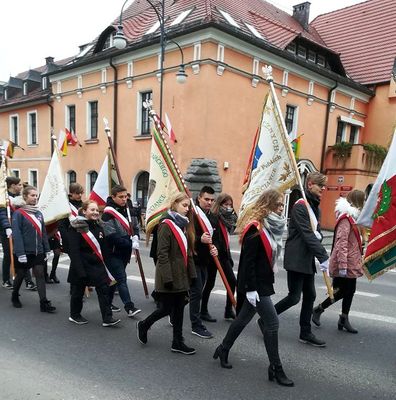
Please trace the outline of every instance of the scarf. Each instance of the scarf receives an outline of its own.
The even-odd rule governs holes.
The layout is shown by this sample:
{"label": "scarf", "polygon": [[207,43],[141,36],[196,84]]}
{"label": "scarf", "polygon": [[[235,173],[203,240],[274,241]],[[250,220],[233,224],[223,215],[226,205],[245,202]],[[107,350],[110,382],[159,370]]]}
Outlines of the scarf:
{"label": "scarf", "polygon": [[39,209],[38,205],[29,205],[25,203],[25,204],[20,207],[25,211],[29,213],[34,214],[38,211],[39,211]]}
{"label": "scarf", "polygon": [[238,218],[233,208],[229,208],[221,207],[219,209],[219,217],[226,227],[226,228],[231,235],[234,231],[236,226],[237,218]]}
{"label": "scarf", "polygon": [[270,233],[272,237],[276,243],[276,252],[275,261],[281,253],[282,247],[282,238],[285,228],[286,222],[286,218],[275,213],[271,212],[264,220],[264,225]]}
{"label": "scarf", "polygon": [[171,218],[180,229],[184,230],[184,228],[188,225],[189,221],[190,220],[186,217],[174,211],[170,210],[168,210],[168,213]]}
{"label": "scarf", "polygon": [[89,229],[88,221],[85,217],[79,216],[78,216],[70,222],[71,225],[76,231],[81,233],[82,232],[87,233]]}

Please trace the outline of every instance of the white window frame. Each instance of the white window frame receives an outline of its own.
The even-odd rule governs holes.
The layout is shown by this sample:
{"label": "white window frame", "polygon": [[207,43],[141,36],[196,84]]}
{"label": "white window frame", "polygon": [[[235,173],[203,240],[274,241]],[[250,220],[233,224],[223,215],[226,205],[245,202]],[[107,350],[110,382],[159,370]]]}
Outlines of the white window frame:
{"label": "white window frame", "polygon": [[170,25],[170,26],[174,26],[179,24],[186,19],[189,14],[193,11],[193,8],[188,9],[180,13],[175,19]]}
{"label": "white window frame", "polygon": [[86,174],[86,188],[85,193],[89,194],[93,188],[93,186],[91,190],[90,186],[91,174],[94,172],[98,174],[99,177],[99,173],[95,170],[89,170]]}
{"label": "white window frame", "polygon": [[[36,146],[39,144],[38,129],[38,114],[37,110],[33,110],[28,112],[27,113],[27,142],[28,146]],[[36,116],[36,143],[32,143],[32,133],[30,117],[31,114],[35,114]]]}
{"label": "white window frame", "polygon": [[152,27],[143,35],[146,35],[151,34],[157,31],[160,26],[160,22],[158,21],[156,21]]}
{"label": "white window frame", "polygon": [[[307,48],[304,46],[299,45],[297,51],[297,56],[301,58],[306,59],[307,57]],[[300,50],[303,53],[305,54],[303,55],[304,54],[300,54]]]}
{"label": "white window frame", "polygon": [[73,106],[74,106],[76,110],[76,105],[74,104],[67,104],[65,107],[65,126],[69,131],[71,130],[70,121],[70,107]]}
{"label": "white window frame", "polygon": [[[29,168],[28,171],[28,182],[30,186],[33,186],[37,188],[38,190],[39,186],[39,173],[38,169],[34,168]],[[32,173],[36,172],[36,179],[37,183],[35,186],[34,183],[32,180]]]}
{"label": "white window frame", "polygon": [[286,105],[285,116],[286,116],[287,105],[294,108],[294,116],[292,129],[289,135],[292,139],[296,138],[298,130],[297,128],[298,126],[298,122],[299,106],[292,104],[287,103]]}
{"label": "white window frame", "polygon": [[8,89],[4,89],[4,90],[3,97],[4,95],[4,100],[8,100]]}
{"label": "white window frame", "polygon": [[42,90],[46,90],[48,87],[48,79],[45,75],[43,78],[42,76]]}
{"label": "white window frame", "polygon": [[76,174],[76,178],[77,176],[77,172],[74,170],[68,170],[66,173],[66,179],[67,187],[68,189],[71,183],[70,178],[70,173],[73,172]]}
{"label": "white window frame", "polygon": [[315,63],[316,61],[316,52],[312,50],[308,49],[308,55],[307,57],[308,61]]}
{"label": "white window frame", "polygon": [[296,47],[297,47],[295,42],[291,42],[293,43],[289,43],[286,47],[286,50],[291,53],[296,54]]}
{"label": "white window frame", "polygon": [[222,10],[218,9],[218,10],[226,21],[231,25],[237,28],[241,28],[240,27],[234,19],[230,14]]}
{"label": "white window frame", "polygon": [[217,52],[217,61],[222,62],[224,62],[224,53],[225,49],[224,45],[219,43],[218,45]]}
{"label": "white window frame", "polygon": [[[136,128],[137,136],[142,136],[144,137],[149,135],[145,134],[142,134],[142,117],[141,110],[142,112],[143,102],[142,95],[145,93],[151,92],[151,96],[153,97],[153,90],[150,88],[146,88],[148,89],[142,90],[137,92],[137,102],[136,125],[137,123]],[[151,123],[150,121],[150,125],[151,127]]]}
{"label": "white window frame", "polygon": [[[99,101],[97,100],[89,100],[91,101],[87,101],[86,110],[87,110],[86,117],[87,118],[86,121],[87,131],[86,136],[88,140],[98,140],[99,132],[99,128],[98,130],[96,139],[91,136],[91,103],[97,102],[98,106],[98,113],[99,111]],[[99,114],[98,116],[98,126],[99,124]]]}
{"label": "white window frame", "polygon": [[[9,136],[10,140],[17,144],[21,143],[20,142],[20,130],[19,115],[17,114],[11,114],[9,117]],[[16,135],[17,137],[15,141],[15,138],[13,136],[14,129],[13,118],[16,117],[17,124]]]}
{"label": "white window frame", "polygon": [[[317,56],[317,61],[316,63],[320,66],[325,67],[326,65],[326,59],[323,55],[319,54]],[[321,62],[318,61],[321,60]]]}
{"label": "white window frame", "polygon": [[249,23],[244,22],[245,25],[254,36],[260,39],[265,40],[261,33],[252,25],[248,24]]}
{"label": "white window frame", "polygon": [[[11,175],[16,177],[19,178],[20,178],[20,169],[14,168],[12,169],[10,169],[10,171]],[[16,173],[18,174],[15,174]]]}
{"label": "white window frame", "polygon": [[358,125],[352,124],[350,125],[349,134],[349,138],[351,134],[351,131],[352,127],[356,127],[357,129],[357,131],[354,142],[351,144],[359,144],[360,131],[360,127]]}

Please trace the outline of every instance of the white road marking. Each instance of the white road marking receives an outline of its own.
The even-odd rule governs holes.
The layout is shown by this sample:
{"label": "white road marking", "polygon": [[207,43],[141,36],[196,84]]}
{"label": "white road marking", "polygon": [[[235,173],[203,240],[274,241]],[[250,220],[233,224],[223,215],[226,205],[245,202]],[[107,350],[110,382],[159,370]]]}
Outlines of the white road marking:
{"label": "white road marking", "polygon": [[[381,295],[373,293],[357,291],[356,290],[355,294],[367,297],[375,298],[380,296]],[[321,286],[318,288],[327,290],[327,287],[325,286]]]}
{"label": "white road marking", "polygon": [[367,313],[355,311],[350,311],[349,315],[360,318],[377,321],[385,322],[389,323],[396,324],[396,318],[392,317],[374,314]]}
{"label": "white road marking", "polygon": [[[141,281],[141,277],[140,276],[136,276],[131,275],[127,276],[127,279],[135,281]],[[151,278],[145,278],[147,283],[154,284],[155,282],[155,280]]]}
{"label": "white road marking", "polygon": [[227,294],[226,290],[213,290],[212,293],[215,294],[222,295],[226,296]]}

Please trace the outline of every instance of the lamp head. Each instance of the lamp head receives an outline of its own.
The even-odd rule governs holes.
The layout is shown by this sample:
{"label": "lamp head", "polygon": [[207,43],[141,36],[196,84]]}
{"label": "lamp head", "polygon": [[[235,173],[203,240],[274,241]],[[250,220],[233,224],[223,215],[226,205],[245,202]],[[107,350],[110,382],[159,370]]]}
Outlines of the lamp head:
{"label": "lamp head", "polygon": [[183,64],[181,64],[179,69],[176,75],[177,82],[181,84],[184,84],[186,81],[188,76],[185,71],[185,68]]}
{"label": "lamp head", "polygon": [[122,25],[118,25],[118,27],[117,31],[114,36],[113,41],[114,46],[118,49],[120,50],[125,48],[127,44],[127,41],[125,36],[123,32],[123,27]]}

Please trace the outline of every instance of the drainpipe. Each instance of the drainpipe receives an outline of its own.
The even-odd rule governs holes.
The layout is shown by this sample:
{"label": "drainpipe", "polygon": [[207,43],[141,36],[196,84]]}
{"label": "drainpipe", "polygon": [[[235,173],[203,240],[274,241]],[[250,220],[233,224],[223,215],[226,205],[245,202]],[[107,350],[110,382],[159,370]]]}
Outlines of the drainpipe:
{"label": "drainpipe", "polygon": [[329,126],[329,122],[331,103],[331,97],[332,93],[338,86],[338,81],[336,81],[335,86],[334,86],[329,90],[327,102],[327,106],[325,124],[324,137],[322,147],[322,153],[320,167],[320,171],[323,173],[325,157],[326,153],[326,147],[328,134]]}
{"label": "drainpipe", "polygon": [[118,71],[114,64],[113,63],[113,57],[110,57],[109,63],[112,68],[114,72],[114,80],[113,87],[114,85],[113,106],[113,139],[114,151],[116,155],[117,153],[117,130],[118,120],[117,116],[118,102]]}
{"label": "drainpipe", "polygon": [[50,134],[51,152],[50,156],[51,158],[54,151],[54,142],[52,137],[54,133],[54,109],[50,101],[50,96],[48,96],[47,99],[47,105],[49,106],[50,110]]}

